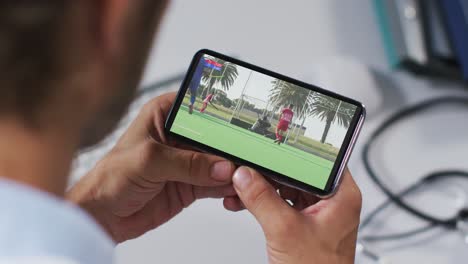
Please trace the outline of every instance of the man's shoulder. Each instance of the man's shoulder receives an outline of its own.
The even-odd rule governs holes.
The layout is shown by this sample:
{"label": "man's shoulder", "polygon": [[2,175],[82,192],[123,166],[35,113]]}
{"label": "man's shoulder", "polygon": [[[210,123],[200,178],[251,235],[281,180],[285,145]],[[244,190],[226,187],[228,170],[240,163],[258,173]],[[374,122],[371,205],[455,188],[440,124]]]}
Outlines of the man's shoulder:
{"label": "man's shoulder", "polygon": [[[113,262],[114,245],[112,241],[97,223],[86,212],[79,208],[47,193],[35,189],[12,181],[0,180],[0,211],[4,214],[0,219],[0,259],[25,256],[61,256],[88,264],[107,264]],[[22,259],[15,259],[16,262],[10,261],[0,263],[29,263]],[[36,261],[32,263],[40,263]]]}

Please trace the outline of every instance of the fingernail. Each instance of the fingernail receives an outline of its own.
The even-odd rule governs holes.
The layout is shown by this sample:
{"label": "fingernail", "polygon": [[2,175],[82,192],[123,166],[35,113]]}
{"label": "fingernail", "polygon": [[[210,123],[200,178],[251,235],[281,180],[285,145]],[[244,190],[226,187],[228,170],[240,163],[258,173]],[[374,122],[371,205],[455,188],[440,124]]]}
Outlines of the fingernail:
{"label": "fingernail", "polygon": [[221,162],[217,162],[212,166],[211,171],[211,176],[214,180],[219,181],[226,181],[230,180],[231,175],[233,167],[232,166],[231,162],[227,161],[219,161]]}
{"label": "fingernail", "polygon": [[239,167],[234,174],[233,179],[234,186],[239,190],[241,191],[246,189],[252,180],[252,175],[249,169],[245,167]]}

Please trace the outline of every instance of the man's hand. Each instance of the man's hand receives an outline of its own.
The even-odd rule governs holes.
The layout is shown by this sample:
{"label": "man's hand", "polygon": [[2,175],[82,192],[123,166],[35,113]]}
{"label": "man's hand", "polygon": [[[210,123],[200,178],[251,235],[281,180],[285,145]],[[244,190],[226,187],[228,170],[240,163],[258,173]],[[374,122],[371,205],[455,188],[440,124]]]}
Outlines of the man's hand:
{"label": "man's hand", "polygon": [[95,217],[109,233],[116,242],[120,242],[137,237],[152,229],[156,228],[176,215],[196,200],[202,198],[220,198],[234,196],[235,192],[232,186],[231,179],[235,168],[232,163],[221,158],[181,148],[169,143],[164,134],[164,123],[169,110],[175,98],[175,94],[171,93],[156,98],[145,105],[142,111],[116,145],[96,166],[92,171],[73,187],[67,195],[68,199],[80,205]]}
{"label": "man's hand", "polygon": [[[338,192],[329,199],[320,201],[315,197],[299,191],[283,186],[278,186],[279,193],[259,174],[253,170],[242,166],[235,173],[233,178],[234,186],[240,198],[234,197],[226,198],[224,204],[227,209],[234,211],[241,210],[245,207],[253,214],[262,227],[266,238],[268,255],[270,264],[305,263],[354,263],[355,249],[361,206],[361,195],[359,190],[348,171],[346,171]],[[287,203],[284,198],[292,202],[292,206]]]}

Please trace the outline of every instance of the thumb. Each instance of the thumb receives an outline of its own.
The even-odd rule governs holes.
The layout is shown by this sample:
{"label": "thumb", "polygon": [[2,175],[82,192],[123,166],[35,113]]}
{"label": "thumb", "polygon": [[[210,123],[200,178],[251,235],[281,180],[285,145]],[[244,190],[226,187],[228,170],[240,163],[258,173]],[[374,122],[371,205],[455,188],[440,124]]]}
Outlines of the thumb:
{"label": "thumb", "polygon": [[163,182],[172,181],[185,183],[198,186],[220,186],[225,185],[231,182],[232,174],[235,168],[233,163],[216,156],[188,150],[180,149],[168,146],[152,140],[147,140],[137,149],[137,153],[133,152],[128,154],[138,158],[137,166],[139,171],[145,172],[145,178],[150,182]]}
{"label": "thumb", "polygon": [[304,214],[315,218],[320,223],[329,227],[340,229],[347,226],[358,225],[359,221],[362,203],[362,196],[358,186],[357,186],[350,173],[349,170],[345,170],[342,181],[336,194],[328,199],[322,200],[306,209],[303,212]]}
{"label": "thumb", "polygon": [[241,201],[249,212],[253,214],[264,230],[266,232],[274,232],[285,220],[289,216],[295,216],[296,212],[279,196],[275,190],[258,172],[246,167],[240,167],[235,171],[233,178],[234,187]]}

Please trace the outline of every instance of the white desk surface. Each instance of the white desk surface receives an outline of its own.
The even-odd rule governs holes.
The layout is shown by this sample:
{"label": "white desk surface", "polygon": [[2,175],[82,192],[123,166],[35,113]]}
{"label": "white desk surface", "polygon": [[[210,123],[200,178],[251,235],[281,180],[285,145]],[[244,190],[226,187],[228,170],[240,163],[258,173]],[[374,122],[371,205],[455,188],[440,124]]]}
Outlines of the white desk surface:
{"label": "white desk surface", "polygon": [[[209,48],[238,56],[243,59],[300,79],[308,75],[308,68],[315,66],[314,62],[338,54],[353,56],[381,73],[385,80],[379,83],[385,100],[381,111],[367,120],[361,137],[350,162],[350,168],[363,193],[363,216],[385,198],[365,173],[360,157],[362,146],[370,132],[390,113],[406,104],[445,94],[468,94],[468,90],[464,92],[456,89],[456,85],[416,78],[405,73],[393,73],[388,69],[370,1],[308,0],[289,1],[271,0],[248,0],[226,1],[205,0],[189,1],[175,0],[169,9],[152,54],[143,83],[146,84],[185,70],[192,56],[198,49]],[[220,200],[205,200],[195,204],[164,226],[132,241],[128,241],[117,248],[117,263],[214,263],[236,264],[241,263],[266,263],[264,241],[260,228],[248,213],[231,213],[224,210]],[[395,189],[399,189],[414,181],[420,176],[434,169],[451,168],[468,169],[468,110],[448,107],[423,118],[409,120],[386,135],[379,143],[372,155],[375,166]],[[437,230],[412,239],[379,245],[370,245],[370,249],[396,263],[462,263],[468,259],[468,245],[463,243],[463,237],[457,233],[447,233]],[[401,231],[424,224],[393,208],[384,213],[368,232],[383,232]],[[417,199],[417,204],[434,211],[453,210],[452,193],[468,193],[468,184],[461,184],[461,190],[448,189],[443,200],[424,197]],[[357,263],[375,263],[358,255]],[[139,103],[130,115],[135,115]]]}

